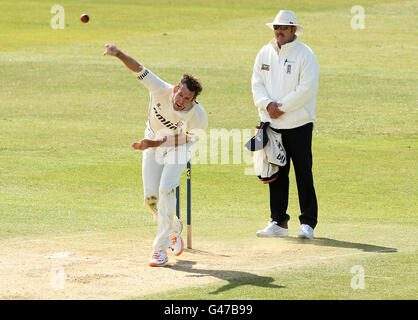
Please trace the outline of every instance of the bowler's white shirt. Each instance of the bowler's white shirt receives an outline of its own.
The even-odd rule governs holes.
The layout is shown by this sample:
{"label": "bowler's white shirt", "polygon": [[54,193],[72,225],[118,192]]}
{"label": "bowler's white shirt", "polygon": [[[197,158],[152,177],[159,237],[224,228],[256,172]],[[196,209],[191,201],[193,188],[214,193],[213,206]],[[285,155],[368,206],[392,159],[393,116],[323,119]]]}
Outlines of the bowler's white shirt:
{"label": "bowler's white shirt", "polygon": [[150,97],[148,113],[148,117],[146,135],[149,138],[157,138],[169,135],[174,135],[179,134],[181,130],[194,139],[199,132],[206,129],[208,125],[208,121],[206,113],[202,106],[196,101],[182,110],[178,111],[174,110],[173,105],[173,98],[176,91],[177,87],[162,80],[148,69],[144,68],[141,72],[135,73],[140,82],[150,91]]}

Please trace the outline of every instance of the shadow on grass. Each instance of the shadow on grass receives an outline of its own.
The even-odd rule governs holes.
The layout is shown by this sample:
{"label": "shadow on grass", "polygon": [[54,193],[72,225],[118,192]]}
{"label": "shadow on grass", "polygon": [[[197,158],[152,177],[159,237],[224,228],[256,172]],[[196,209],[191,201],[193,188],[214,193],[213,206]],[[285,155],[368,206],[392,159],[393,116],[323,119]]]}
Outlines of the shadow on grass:
{"label": "shadow on grass", "polygon": [[[177,262],[175,265],[166,267],[175,270],[190,273],[190,277],[200,277],[211,276],[228,282],[227,284],[208,294],[218,294],[238,287],[247,285],[275,289],[286,288],[283,286],[274,284],[274,278],[265,276],[261,276],[247,272],[230,270],[210,270],[194,268],[195,261],[182,260]],[[393,248],[353,242],[343,241],[326,238],[321,238],[307,239],[295,237],[287,237],[279,239],[289,242],[300,244],[308,244],[327,247],[345,248],[356,249],[366,252],[386,253],[393,252],[397,252],[397,248]],[[189,252],[216,256],[216,254],[204,251],[192,249],[185,249]],[[221,256],[228,257],[227,255],[219,255]]]}
{"label": "shadow on grass", "polygon": [[208,294],[218,294],[235,288],[241,286],[248,285],[261,287],[266,288],[277,289],[284,288],[284,286],[273,284],[275,278],[262,276],[246,272],[230,270],[209,270],[193,268],[193,267],[196,262],[192,261],[183,260],[178,262],[172,266],[167,266],[167,268],[184,272],[190,273],[192,277],[198,277],[211,276],[219,279],[228,281],[229,283]]}
{"label": "shadow on grass", "polygon": [[311,244],[319,246],[335,247],[340,248],[345,248],[358,249],[367,252],[385,253],[392,252],[397,252],[396,248],[385,247],[367,244],[353,242],[341,241],[333,239],[325,238],[319,238],[309,239],[294,237],[287,237],[281,239],[294,243],[302,243]]}

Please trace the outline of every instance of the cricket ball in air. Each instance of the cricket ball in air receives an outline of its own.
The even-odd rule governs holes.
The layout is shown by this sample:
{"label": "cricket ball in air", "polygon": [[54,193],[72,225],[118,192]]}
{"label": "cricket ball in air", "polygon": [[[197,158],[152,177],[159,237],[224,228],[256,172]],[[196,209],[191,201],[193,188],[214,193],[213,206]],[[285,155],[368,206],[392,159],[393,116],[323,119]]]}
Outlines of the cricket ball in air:
{"label": "cricket ball in air", "polygon": [[80,18],[80,19],[83,23],[87,23],[89,20],[89,16],[86,14],[82,14]]}

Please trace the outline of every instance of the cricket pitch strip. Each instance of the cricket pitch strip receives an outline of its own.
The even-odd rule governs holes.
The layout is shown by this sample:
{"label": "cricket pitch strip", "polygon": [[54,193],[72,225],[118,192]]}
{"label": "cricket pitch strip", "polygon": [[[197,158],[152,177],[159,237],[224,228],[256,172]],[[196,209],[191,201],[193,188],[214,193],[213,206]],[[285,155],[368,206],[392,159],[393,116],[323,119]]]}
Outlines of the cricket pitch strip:
{"label": "cricket pitch strip", "polygon": [[330,262],[336,258],[359,254],[378,252],[379,247],[362,250],[354,247],[314,245],[316,240],[302,240],[295,238],[277,239],[262,239],[254,237],[254,241],[247,243],[238,242],[234,244],[203,242],[198,239],[194,242],[195,249],[185,249],[181,256],[176,257],[168,250],[169,261],[167,267],[153,268],[148,266],[152,245],[152,239],[143,240],[139,237],[127,236],[108,232],[96,233],[71,234],[59,236],[41,236],[34,238],[13,238],[0,240],[0,299],[52,299],[56,300],[67,299],[127,299],[170,290],[219,282],[219,291],[227,290],[231,279],[244,278],[253,279],[259,277],[262,283],[275,280],[265,275],[272,271]]}

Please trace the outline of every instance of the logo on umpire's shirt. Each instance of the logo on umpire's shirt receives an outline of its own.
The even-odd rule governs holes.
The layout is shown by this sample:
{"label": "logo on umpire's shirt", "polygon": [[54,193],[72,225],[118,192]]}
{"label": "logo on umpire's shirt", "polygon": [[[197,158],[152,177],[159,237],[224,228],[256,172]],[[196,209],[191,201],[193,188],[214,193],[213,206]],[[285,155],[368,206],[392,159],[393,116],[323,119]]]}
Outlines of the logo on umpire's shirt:
{"label": "logo on umpire's shirt", "polygon": [[261,70],[270,71],[270,65],[264,64],[262,64]]}
{"label": "logo on umpire's shirt", "polygon": [[287,74],[291,74],[291,66],[289,63],[287,66]]}

